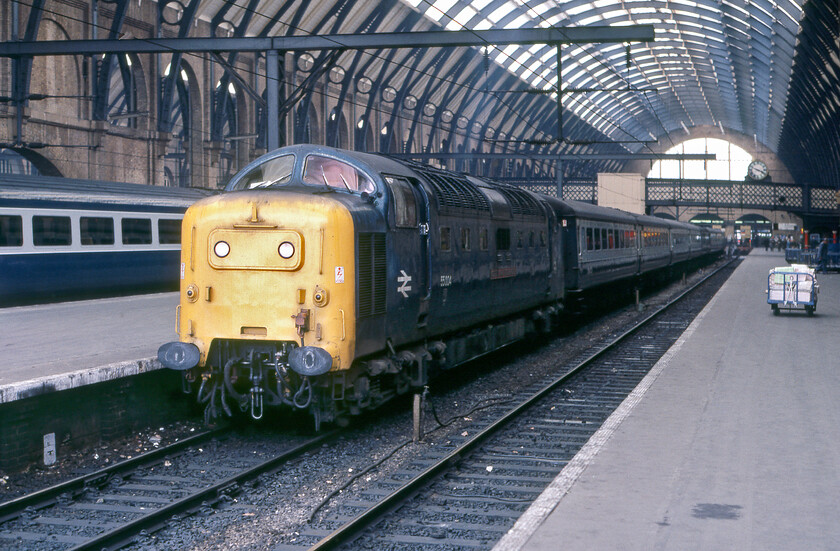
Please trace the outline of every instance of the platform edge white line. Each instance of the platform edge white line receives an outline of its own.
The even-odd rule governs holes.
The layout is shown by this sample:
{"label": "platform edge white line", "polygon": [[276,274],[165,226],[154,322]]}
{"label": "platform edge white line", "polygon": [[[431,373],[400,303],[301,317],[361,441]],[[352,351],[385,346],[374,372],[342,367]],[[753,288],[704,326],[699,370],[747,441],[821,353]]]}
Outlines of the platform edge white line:
{"label": "platform edge white line", "polygon": [[88,385],[146,373],[164,368],[156,358],[146,358],[135,360],[123,361],[97,367],[84,369],[62,374],[45,376],[25,381],[0,386],[0,404],[46,394],[53,392],[68,390]]}

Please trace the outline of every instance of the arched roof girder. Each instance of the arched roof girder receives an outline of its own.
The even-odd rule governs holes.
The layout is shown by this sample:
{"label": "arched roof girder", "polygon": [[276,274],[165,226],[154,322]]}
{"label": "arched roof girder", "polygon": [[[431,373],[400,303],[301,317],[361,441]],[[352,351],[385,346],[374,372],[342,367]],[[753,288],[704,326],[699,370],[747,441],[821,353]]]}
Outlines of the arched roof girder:
{"label": "arched roof girder", "polygon": [[[831,157],[836,148],[826,136],[834,137],[840,77],[830,54],[836,49],[837,0],[807,0],[813,21],[800,29],[804,0],[571,0],[560,3],[555,0],[402,0],[324,0],[313,4],[294,0],[259,0],[251,3],[220,0],[201,0],[199,11],[206,22],[219,15],[235,26],[246,20],[248,8],[254,8],[246,35],[307,34],[329,28],[341,32],[419,31],[429,29],[474,29],[560,26],[652,24],[656,32],[655,42],[630,44],[630,67],[627,69],[623,44],[568,45],[563,47],[563,88],[599,88],[603,91],[564,95],[564,134],[588,141],[646,139],[694,125],[714,125],[751,135],[774,150],[789,148],[819,151]],[[481,49],[346,53],[339,58],[350,79],[371,78],[375,85],[368,95],[354,95],[368,117],[378,109],[383,86],[394,86],[402,99],[411,93],[420,105],[397,116],[413,118],[404,125],[412,139],[420,122],[453,136],[459,115],[470,119],[465,133],[473,140],[502,133],[513,139],[556,134],[556,104],[552,97],[486,93],[487,88],[557,87],[556,48],[552,46],[488,47],[489,68],[485,69]],[[607,146],[587,147],[559,144],[539,147],[553,151],[604,150]],[[339,101],[344,101],[352,89],[350,80],[342,83]],[[441,113],[447,109],[457,115],[452,123],[442,123]],[[422,114],[426,102],[438,107],[432,117]],[[613,146],[619,150],[640,150],[642,145]],[[815,173],[810,167],[801,174]]]}

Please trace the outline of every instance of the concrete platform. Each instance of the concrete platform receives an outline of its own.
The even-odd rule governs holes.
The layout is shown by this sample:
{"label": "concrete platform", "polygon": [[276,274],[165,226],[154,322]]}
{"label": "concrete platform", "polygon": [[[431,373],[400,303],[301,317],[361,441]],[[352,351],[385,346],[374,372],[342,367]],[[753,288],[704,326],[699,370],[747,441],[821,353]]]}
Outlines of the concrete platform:
{"label": "concrete platform", "polygon": [[840,274],[819,274],[820,293],[815,317],[786,312],[773,317],[764,292],[769,268],[785,265],[782,254],[755,250],[749,255],[694,323],[627,400],[494,549],[499,550],[748,550],[840,549],[840,515],[837,510],[840,493]]}
{"label": "concrete platform", "polygon": [[159,344],[177,339],[175,331],[175,308],[178,302],[178,292],[165,293],[0,309],[0,359],[0,404],[59,390],[65,390],[155,370],[161,368],[156,356]]}

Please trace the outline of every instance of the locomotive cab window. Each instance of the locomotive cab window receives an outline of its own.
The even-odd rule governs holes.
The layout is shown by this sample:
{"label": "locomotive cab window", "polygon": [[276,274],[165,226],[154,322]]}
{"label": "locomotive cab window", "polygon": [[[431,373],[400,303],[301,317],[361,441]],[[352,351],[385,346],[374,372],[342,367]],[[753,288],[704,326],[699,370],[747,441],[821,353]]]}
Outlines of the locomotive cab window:
{"label": "locomotive cab window", "polygon": [[394,223],[396,227],[407,228],[418,228],[418,220],[416,200],[412,187],[409,181],[403,178],[393,177],[387,176],[385,180],[391,191],[394,207]]}
{"label": "locomotive cab window", "polygon": [[125,218],[121,220],[122,236],[122,244],[152,244],[152,228],[150,219],[130,218]]}
{"label": "locomotive cab window", "polygon": [[311,185],[328,186],[334,188],[362,192],[372,193],[375,189],[373,182],[364,174],[348,163],[335,159],[318,155],[309,155],[306,160],[303,177],[304,182]]}
{"label": "locomotive cab window", "polygon": [[234,186],[233,190],[243,190],[268,187],[285,184],[290,181],[295,163],[295,157],[292,155],[282,155],[282,156],[271,159],[261,164],[249,172],[238,182]]}
{"label": "locomotive cab window", "polygon": [[451,250],[451,229],[448,227],[440,227],[440,247],[441,251],[447,251]]}
{"label": "locomotive cab window", "polygon": [[33,216],[32,220],[33,234],[33,241],[35,246],[67,246],[71,245],[71,222],[69,217],[57,216]]}
{"label": "locomotive cab window", "polygon": [[80,238],[82,245],[114,245],[114,223],[113,218],[107,217],[80,217]]}
{"label": "locomotive cab window", "polygon": [[466,227],[461,227],[461,243],[462,249],[467,251],[471,250],[471,233],[470,228]]}
{"label": "locomotive cab window", "polygon": [[0,246],[23,246],[22,216],[6,215],[0,215]]}
{"label": "locomotive cab window", "polygon": [[488,229],[486,228],[481,228],[479,232],[479,244],[480,250],[485,251],[489,250],[489,246]]}

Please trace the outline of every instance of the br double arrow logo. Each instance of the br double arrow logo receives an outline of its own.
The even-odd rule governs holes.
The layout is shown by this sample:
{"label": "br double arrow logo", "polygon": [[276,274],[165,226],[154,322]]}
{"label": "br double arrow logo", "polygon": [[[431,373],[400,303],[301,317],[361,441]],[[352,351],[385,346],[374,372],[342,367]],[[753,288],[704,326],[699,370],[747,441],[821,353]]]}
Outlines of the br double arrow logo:
{"label": "br double arrow logo", "polygon": [[397,281],[400,285],[397,290],[398,292],[402,294],[404,298],[408,298],[408,292],[412,290],[410,283],[412,281],[412,277],[405,272],[404,270],[400,270],[401,275],[397,277]]}

